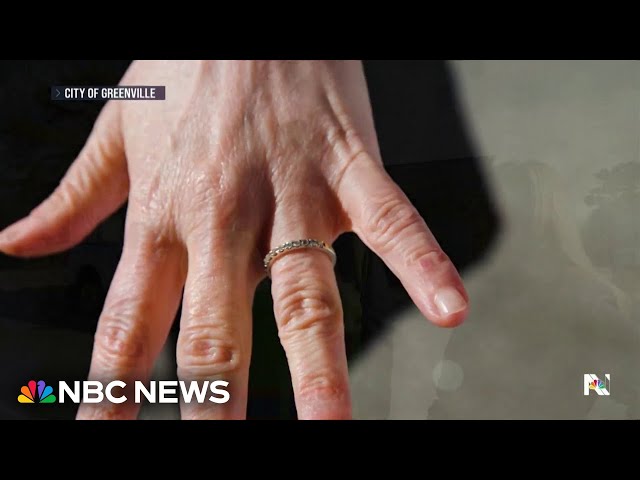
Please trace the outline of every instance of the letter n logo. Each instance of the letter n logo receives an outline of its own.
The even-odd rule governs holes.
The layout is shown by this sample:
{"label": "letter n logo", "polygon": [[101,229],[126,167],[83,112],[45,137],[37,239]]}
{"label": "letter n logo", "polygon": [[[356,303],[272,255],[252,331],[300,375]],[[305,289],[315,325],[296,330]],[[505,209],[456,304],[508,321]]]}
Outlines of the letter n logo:
{"label": "letter n logo", "polygon": [[599,395],[603,395],[610,396],[610,374],[605,374],[604,376],[605,378],[603,382],[597,375],[593,374],[584,374],[584,395],[589,396],[592,391]]}

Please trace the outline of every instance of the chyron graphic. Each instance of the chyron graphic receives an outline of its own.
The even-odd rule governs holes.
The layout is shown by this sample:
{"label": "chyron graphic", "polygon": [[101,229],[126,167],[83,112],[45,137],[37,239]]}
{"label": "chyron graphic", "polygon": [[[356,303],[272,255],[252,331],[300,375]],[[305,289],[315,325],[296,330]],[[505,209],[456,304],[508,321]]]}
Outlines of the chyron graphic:
{"label": "chyron graphic", "polygon": [[56,403],[56,397],[53,393],[53,388],[46,385],[45,381],[41,380],[37,382],[34,380],[30,380],[26,386],[22,386],[21,393],[18,397],[18,403]]}

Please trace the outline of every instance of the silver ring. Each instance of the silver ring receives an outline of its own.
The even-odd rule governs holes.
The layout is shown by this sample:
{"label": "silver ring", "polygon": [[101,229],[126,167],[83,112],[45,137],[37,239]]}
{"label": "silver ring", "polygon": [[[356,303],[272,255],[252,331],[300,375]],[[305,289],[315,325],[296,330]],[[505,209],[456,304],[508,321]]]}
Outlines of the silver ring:
{"label": "silver ring", "polygon": [[310,248],[319,249],[330,256],[333,266],[335,266],[337,258],[336,254],[333,248],[326,243],[325,242],[313,239],[304,239],[300,240],[287,242],[269,251],[263,261],[264,267],[268,277],[272,277],[270,273],[272,262],[277,258],[292,251],[301,249]]}

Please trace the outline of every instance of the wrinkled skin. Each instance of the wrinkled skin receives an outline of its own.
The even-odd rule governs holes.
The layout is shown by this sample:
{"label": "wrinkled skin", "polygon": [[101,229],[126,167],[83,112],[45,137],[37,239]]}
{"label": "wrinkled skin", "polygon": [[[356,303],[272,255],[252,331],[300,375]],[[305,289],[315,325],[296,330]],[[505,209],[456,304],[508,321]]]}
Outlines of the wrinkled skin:
{"label": "wrinkled skin", "polygon": [[[245,418],[251,345],[251,306],[255,288],[265,275],[261,259],[271,248],[291,240],[314,238],[331,243],[343,232],[354,231],[397,275],[421,312],[433,322],[446,327],[458,325],[466,316],[468,298],[457,272],[407,198],[382,168],[361,62],[354,61],[134,61],[122,81],[123,85],[166,85],[166,101],[112,101],[105,106],[85,146],[55,192],[32,213],[0,233],[0,249],[9,254],[28,257],[60,252],[80,242],[96,225],[129,199],[123,253],[98,323],[89,377],[100,380],[146,380],[169,332],[184,287],[184,297],[177,351],[178,377],[184,380],[228,380],[231,399],[227,404],[180,404],[184,419]],[[340,297],[329,257],[320,250],[304,249],[279,257],[272,266],[272,293],[280,338],[289,362],[299,419],[343,419],[352,416]],[[130,399],[122,404],[82,404],[77,418],[135,418],[139,406]]]}

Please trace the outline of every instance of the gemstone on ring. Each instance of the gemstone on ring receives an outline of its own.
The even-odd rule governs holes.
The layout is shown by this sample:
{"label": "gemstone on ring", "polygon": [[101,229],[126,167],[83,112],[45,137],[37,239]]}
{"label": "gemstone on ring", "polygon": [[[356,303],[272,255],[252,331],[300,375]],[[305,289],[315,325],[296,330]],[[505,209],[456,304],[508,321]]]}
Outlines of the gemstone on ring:
{"label": "gemstone on ring", "polygon": [[334,249],[323,241],[312,239],[302,239],[300,240],[290,241],[280,245],[269,251],[265,256],[263,260],[263,264],[268,277],[271,277],[271,265],[275,259],[285,253],[305,248],[313,248],[321,250],[327,254],[331,259],[333,266],[335,266],[337,258]]}

